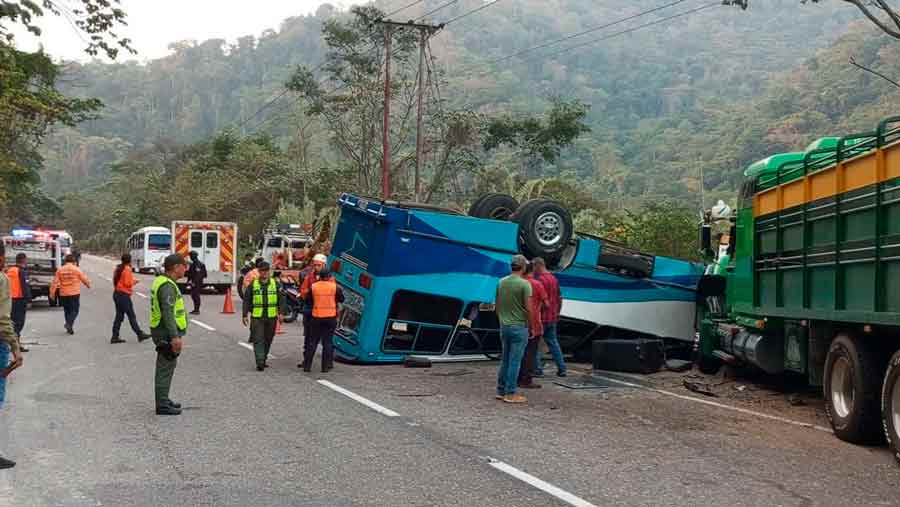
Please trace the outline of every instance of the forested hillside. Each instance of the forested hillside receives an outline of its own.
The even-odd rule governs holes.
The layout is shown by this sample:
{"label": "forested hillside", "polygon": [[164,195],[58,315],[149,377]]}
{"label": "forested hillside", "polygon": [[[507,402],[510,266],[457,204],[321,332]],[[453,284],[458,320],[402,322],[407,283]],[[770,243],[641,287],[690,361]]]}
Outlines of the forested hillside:
{"label": "forested hillside", "polygon": [[[437,65],[447,80],[441,91],[449,107],[488,111],[541,111],[552,93],[581,100],[591,107],[589,123],[594,130],[551,171],[571,170],[584,177],[626,175],[616,190],[632,196],[663,191],[647,180],[658,172],[659,154],[666,142],[651,122],[667,118],[670,122],[705,111],[699,102],[713,98],[729,104],[757,97],[774,74],[790,69],[839,36],[857,14],[854,10],[832,6],[787,6],[779,0],[756,1],[748,11],[721,6],[561,54],[544,55],[702,5],[694,0],[560,44],[503,61],[498,59],[549,40],[589,29],[662,4],[656,1],[526,0],[500,3],[448,27],[431,42]],[[277,30],[228,42],[221,40],[173,42],[174,55],[145,65],[135,63],[83,65],[70,70],[71,93],[102,99],[106,105],[101,119],[59,133],[48,146],[47,186],[55,193],[98,182],[108,174],[108,164],[161,138],[180,144],[195,142],[250,118],[266,100],[277,94],[297,64],[315,65],[324,58],[323,22],[342,14],[324,5],[315,15],[288,19]],[[467,0],[440,12],[435,21],[451,18],[478,5],[478,0]],[[441,2],[430,1],[403,12],[402,19],[417,16]],[[243,124],[244,131],[253,129],[259,121],[279,111],[276,107]],[[274,134],[289,135],[289,130],[275,127]]]}

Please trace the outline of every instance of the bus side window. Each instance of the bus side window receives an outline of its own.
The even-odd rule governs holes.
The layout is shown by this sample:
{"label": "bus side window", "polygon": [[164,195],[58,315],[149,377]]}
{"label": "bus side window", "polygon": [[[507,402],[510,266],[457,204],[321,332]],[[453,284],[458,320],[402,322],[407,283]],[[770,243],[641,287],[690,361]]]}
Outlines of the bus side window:
{"label": "bus side window", "polygon": [[394,294],[388,317],[388,323],[385,333],[383,345],[384,350],[420,352],[424,353],[441,353],[445,348],[448,340],[462,313],[462,301],[458,299],[404,290],[399,290]]}

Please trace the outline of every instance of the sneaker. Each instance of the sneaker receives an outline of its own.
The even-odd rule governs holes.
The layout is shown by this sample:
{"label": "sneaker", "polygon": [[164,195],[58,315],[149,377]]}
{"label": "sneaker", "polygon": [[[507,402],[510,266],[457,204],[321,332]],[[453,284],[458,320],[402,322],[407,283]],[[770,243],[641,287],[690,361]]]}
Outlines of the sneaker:
{"label": "sneaker", "polygon": [[189,313],[192,315],[199,315],[200,313],[200,311],[198,310],[194,310]]}
{"label": "sneaker", "polygon": [[74,335],[74,329],[72,327],[68,327],[66,330],[68,335]]}
{"label": "sneaker", "polygon": [[523,404],[528,402],[525,396],[518,394],[513,394],[511,395],[506,395],[503,399],[504,402],[514,404]]}
{"label": "sneaker", "polygon": [[151,338],[151,335],[144,333],[143,333],[138,336],[138,341],[139,343]]}
{"label": "sneaker", "polygon": [[182,413],[181,409],[176,408],[173,406],[167,404],[156,406],[156,415],[179,415]]}
{"label": "sneaker", "polygon": [[125,343],[126,341],[126,340],[119,338],[112,338],[110,342],[112,344]]}
{"label": "sneaker", "polygon": [[495,394],[495,399],[498,400],[502,400],[504,399],[504,395],[497,394],[496,396]]}
{"label": "sneaker", "polygon": [[563,370],[564,371],[559,371],[556,373],[557,377],[567,377],[567,372]]}
{"label": "sneaker", "polygon": [[2,457],[0,457],[0,469],[6,469],[13,468],[16,464],[15,462]]}

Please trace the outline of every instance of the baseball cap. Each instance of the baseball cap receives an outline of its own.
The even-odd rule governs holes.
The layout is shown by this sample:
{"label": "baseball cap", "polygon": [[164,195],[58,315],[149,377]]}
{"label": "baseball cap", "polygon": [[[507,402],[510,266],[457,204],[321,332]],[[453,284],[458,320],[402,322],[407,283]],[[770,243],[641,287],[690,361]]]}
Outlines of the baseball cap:
{"label": "baseball cap", "polygon": [[323,263],[327,263],[327,257],[323,254],[317,254],[313,257],[313,261],[321,262]]}
{"label": "baseball cap", "polygon": [[523,268],[528,265],[528,261],[526,257],[520,254],[518,254],[513,256],[510,263],[512,267]]}
{"label": "baseball cap", "polygon": [[166,271],[178,265],[182,265],[186,264],[184,258],[179,254],[172,254],[168,256],[164,259],[163,267]]}

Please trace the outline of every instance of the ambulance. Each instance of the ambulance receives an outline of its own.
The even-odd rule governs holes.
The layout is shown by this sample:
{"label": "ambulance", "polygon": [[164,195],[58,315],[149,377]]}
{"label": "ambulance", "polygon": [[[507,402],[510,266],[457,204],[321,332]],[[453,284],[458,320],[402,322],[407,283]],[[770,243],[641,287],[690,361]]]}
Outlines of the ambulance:
{"label": "ambulance", "polygon": [[187,260],[191,251],[197,252],[199,258],[206,266],[207,276],[203,285],[215,288],[218,293],[225,294],[235,282],[236,274],[236,264],[238,227],[236,223],[230,222],[222,222],[177,220],[172,222],[171,227],[173,238],[173,252],[180,254]]}

